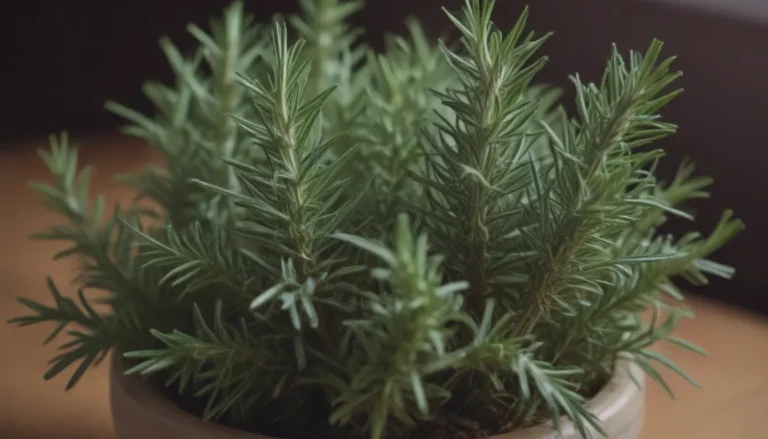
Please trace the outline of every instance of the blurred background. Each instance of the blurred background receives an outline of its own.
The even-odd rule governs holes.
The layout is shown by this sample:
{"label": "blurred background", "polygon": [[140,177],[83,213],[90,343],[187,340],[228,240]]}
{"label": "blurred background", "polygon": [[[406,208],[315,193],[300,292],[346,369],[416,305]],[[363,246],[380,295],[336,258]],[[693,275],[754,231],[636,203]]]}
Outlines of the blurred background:
{"label": "blurred background", "polygon": [[[664,111],[665,118],[680,125],[679,134],[663,143],[669,154],[661,171],[670,177],[683,157],[693,157],[699,173],[715,178],[711,200],[697,206],[697,226],[704,232],[710,230],[724,209],[731,208],[747,223],[747,230],[717,255],[717,261],[738,267],[737,275],[731,282],[715,281],[707,287],[687,289],[695,295],[757,314],[768,315],[768,278],[762,270],[768,220],[768,178],[765,128],[768,122],[768,0],[531,0],[531,27],[540,32],[554,30],[555,36],[544,47],[551,60],[539,81],[558,84],[569,90],[568,75],[577,72],[587,80],[598,80],[613,41],[623,50],[643,50],[654,36],[666,42],[665,54],[679,56],[677,67],[686,73],[679,83],[687,91]],[[4,317],[20,310],[11,301],[12,296],[32,294],[29,288],[43,289],[44,275],[52,271],[47,245],[28,243],[25,234],[48,223],[22,186],[27,178],[44,174],[32,156],[35,149],[45,144],[45,136],[65,129],[88,146],[87,157],[98,161],[101,171],[97,183],[108,187],[110,172],[123,172],[122,163],[142,163],[143,146],[114,134],[120,122],[103,109],[104,100],[112,99],[145,112],[150,108],[138,90],[146,78],[171,79],[157,40],[167,34],[182,48],[192,46],[184,26],[191,21],[202,24],[228,4],[226,0],[31,0],[0,2],[0,40],[7,51],[0,66],[0,177],[3,182],[0,233],[9,246],[0,260],[0,307]],[[439,7],[459,8],[460,0],[368,0],[366,9],[354,17],[357,24],[367,29],[366,38],[375,46],[381,45],[383,32],[401,32],[406,15],[419,17],[431,35],[440,36],[450,27]],[[42,386],[36,382],[10,384],[12,375],[26,369],[31,357],[22,351],[7,362],[0,393],[12,395],[27,386]],[[296,0],[246,0],[247,8],[262,21],[277,12],[288,13],[298,9]],[[525,2],[521,0],[497,0],[496,22],[503,28],[513,24]],[[17,422],[0,425],[0,438],[62,437],[58,426],[44,434],[26,436]],[[11,344],[21,332],[0,329],[0,341]],[[101,437],[106,424],[70,437]],[[38,398],[31,390],[19,397],[20,407]],[[50,350],[35,355],[41,371]],[[67,412],[40,414],[47,418],[70,416]],[[105,401],[96,399],[92,407],[103,412]],[[47,391],[56,392],[64,383],[58,383]],[[80,391],[102,392],[100,386]]]}

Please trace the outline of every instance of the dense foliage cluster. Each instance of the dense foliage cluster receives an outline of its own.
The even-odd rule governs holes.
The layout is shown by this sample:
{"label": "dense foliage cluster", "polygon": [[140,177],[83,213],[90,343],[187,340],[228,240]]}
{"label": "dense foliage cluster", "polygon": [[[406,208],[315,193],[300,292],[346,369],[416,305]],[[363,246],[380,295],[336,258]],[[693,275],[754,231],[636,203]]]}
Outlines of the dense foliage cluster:
{"label": "dense foliage cluster", "polygon": [[[144,89],[156,112],[147,116],[112,102],[108,108],[129,120],[128,134],[140,137],[163,155],[165,164],[119,180],[138,191],[137,203],[104,215],[104,200],[89,193],[89,169],[78,171],[77,152],[60,136],[41,154],[55,179],[32,186],[65,221],[37,237],[69,243],[55,258],[76,257],[81,261],[77,282],[82,288],[76,300],[65,297],[50,280],[53,305],[20,299],[33,313],[13,320],[22,325],[51,322],[70,336],[45,377],[74,368],[69,387],[113,348],[126,357],[127,373],[150,377],[158,386],[168,386],[179,403],[205,418],[288,438],[326,431],[333,438],[387,438],[505,431],[566,414],[585,436],[596,425],[583,403],[606,382],[618,357],[628,358],[666,387],[657,366],[677,367],[651,346],[661,340],[697,349],[671,333],[686,312],[674,278],[706,283],[706,275],[729,277],[733,270],[705,259],[743,227],[728,211],[710,235],[667,236],[657,231],[669,215],[692,219],[683,204],[706,195],[707,179],[695,177],[687,163],[671,183],[659,182],[653,171],[664,152],[647,145],[675,132],[675,126],[659,119],[659,110],[678,94],[667,87],[678,77],[655,40],[645,52],[624,56],[614,47],[602,78],[593,84],[574,76],[575,112],[569,115],[558,105],[559,91],[532,84],[545,59],[536,54],[547,38],[526,31],[526,13],[505,33],[491,23],[492,1],[468,0],[461,14],[448,14],[460,35],[460,45],[432,45],[413,21],[408,37],[390,37],[382,54],[366,48],[346,19],[362,5],[338,0],[302,0],[302,14],[263,28],[244,13],[243,3],[235,3],[206,31],[190,25],[199,50],[185,56],[168,39],[160,42],[176,78],[172,85],[148,82]],[[108,293],[89,300],[88,290]]]}

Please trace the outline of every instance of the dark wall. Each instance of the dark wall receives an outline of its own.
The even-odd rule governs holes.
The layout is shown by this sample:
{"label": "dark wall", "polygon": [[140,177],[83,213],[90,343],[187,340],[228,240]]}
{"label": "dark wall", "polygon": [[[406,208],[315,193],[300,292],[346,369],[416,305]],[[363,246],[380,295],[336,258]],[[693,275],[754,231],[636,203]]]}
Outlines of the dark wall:
{"label": "dark wall", "polygon": [[[116,100],[135,108],[145,109],[147,104],[138,91],[141,84],[147,78],[163,79],[168,77],[168,69],[157,42],[162,35],[170,36],[182,49],[190,47],[192,42],[185,29],[188,23],[207,24],[209,17],[219,14],[230,0],[23,0],[0,1],[0,43],[7,46],[8,54],[0,66],[0,107],[3,117],[0,142],[67,129],[75,132],[96,129],[111,129],[120,121],[102,109],[106,99]],[[368,0],[369,7],[355,17],[356,23],[366,28],[373,43],[380,42],[382,32],[403,28],[402,21],[412,8],[408,1]],[[298,10],[298,0],[245,0],[246,8],[259,20],[266,21],[276,13],[289,13]],[[430,8],[431,15],[440,15],[439,8]]]}
{"label": "dark wall", "polygon": [[[685,0],[531,0],[531,23],[538,31],[555,30],[555,36],[544,49],[552,61],[539,79],[567,86],[567,75],[579,71],[586,79],[597,79],[613,41],[623,49],[644,49],[654,36],[667,42],[667,54],[679,55],[678,67],[686,73],[680,84],[687,92],[667,109],[664,116],[680,125],[680,133],[665,143],[670,155],[665,172],[670,172],[683,157],[692,155],[702,172],[716,178],[712,201],[700,205],[700,227],[706,231],[713,225],[723,208],[732,208],[747,222],[748,230],[718,256],[718,260],[738,266],[739,273],[733,282],[719,282],[698,291],[768,313],[768,282],[761,272],[762,243],[768,243],[768,234],[759,227],[768,220],[763,208],[768,206],[764,125],[768,119],[768,47],[768,5],[759,8],[754,2],[733,1],[714,9],[696,8],[697,2]],[[77,132],[112,129],[117,122],[102,109],[105,99],[114,99],[134,107],[147,108],[138,91],[144,78],[164,78],[168,73],[156,39],[168,34],[184,48],[190,43],[184,28],[189,21],[203,23],[229,2],[225,0],[82,0],[72,1],[50,0],[0,1],[0,32],[7,54],[0,66],[2,121],[1,141],[68,129]],[[376,44],[385,30],[402,29],[402,19],[410,13],[419,16],[436,35],[450,28],[439,9],[441,5],[457,8],[460,0],[368,0],[368,8],[355,19],[368,29],[369,38]],[[247,8],[265,21],[275,12],[294,11],[296,0],[246,0]],[[503,27],[514,22],[523,0],[499,0],[496,18]]]}
{"label": "dark wall", "polygon": [[[7,139],[67,129],[75,131],[112,127],[116,121],[102,109],[105,99],[114,99],[133,106],[147,105],[137,91],[145,78],[163,78],[169,74],[157,42],[160,36],[168,35],[185,48],[191,43],[184,28],[189,21],[205,24],[210,16],[217,14],[229,2],[225,0],[82,0],[70,1],[50,0],[0,1],[7,10],[0,14],[2,41],[10,45],[11,55],[2,64],[0,76],[4,122],[1,137]],[[259,16],[268,17],[277,10],[289,10],[295,7],[294,1],[248,1],[248,8]]]}

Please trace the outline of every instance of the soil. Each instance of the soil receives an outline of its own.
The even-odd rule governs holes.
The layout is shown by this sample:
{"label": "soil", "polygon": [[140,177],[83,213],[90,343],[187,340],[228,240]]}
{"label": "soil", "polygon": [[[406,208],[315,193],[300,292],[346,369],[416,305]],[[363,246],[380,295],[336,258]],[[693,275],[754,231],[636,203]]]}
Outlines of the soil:
{"label": "soil", "polygon": [[483,439],[498,433],[498,432],[483,429],[470,431],[463,431],[448,427],[431,427],[428,431],[424,431],[419,434],[414,434],[412,439]]}
{"label": "soil", "polygon": [[[275,425],[267,420],[272,416],[263,413],[258,419],[252,419],[248,426],[240,425],[234,425],[225,418],[218,420],[221,425],[251,431],[278,438],[295,439],[305,439],[309,437],[317,439],[337,439],[347,436],[337,428],[330,429],[326,422],[327,416],[318,417],[314,422],[308,421],[316,426],[308,429],[313,432],[308,435],[292,430],[287,426]],[[425,422],[410,433],[393,437],[390,439],[481,439],[508,431],[508,429],[499,428],[470,430],[463,430],[449,426],[441,426]],[[158,386],[169,399],[173,401],[183,410],[197,417],[201,417],[205,403],[203,398],[184,397],[179,395],[174,387],[168,388]]]}
{"label": "soil", "polygon": [[[220,424],[235,428],[256,432],[273,437],[291,439],[305,439],[309,437],[317,439],[336,439],[356,436],[350,431],[340,431],[338,427],[332,428],[327,424],[328,414],[322,410],[318,410],[311,419],[306,419],[300,424],[304,424],[301,432],[295,430],[296,424],[275,425],[271,420],[275,419],[275,413],[261,413],[259,417],[250,419],[248,425],[234,425],[226,419],[217,420]],[[438,425],[425,422],[410,433],[393,437],[390,439],[480,439],[510,431],[511,424],[497,425],[490,428],[471,430],[463,430],[455,427]],[[206,404],[204,398],[195,398],[190,395],[179,395],[176,387],[164,387],[159,380],[154,385],[182,409],[200,418]],[[579,391],[588,399],[594,396],[602,386],[598,385],[591,388],[583,388]],[[312,433],[308,435],[304,433],[307,425],[312,425],[309,429]],[[527,427],[536,423],[532,423],[521,427]],[[542,417],[547,413],[541,413]]]}

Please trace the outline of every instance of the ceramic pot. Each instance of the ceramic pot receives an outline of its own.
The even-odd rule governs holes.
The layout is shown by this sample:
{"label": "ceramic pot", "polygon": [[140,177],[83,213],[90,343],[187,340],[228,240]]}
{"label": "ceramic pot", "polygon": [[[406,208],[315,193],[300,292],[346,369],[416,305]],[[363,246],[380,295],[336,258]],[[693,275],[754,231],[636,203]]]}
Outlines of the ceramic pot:
{"label": "ceramic pot", "polygon": [[[275,439],[262,435],[250,433],[205,422],[179,408],[146,382],[136,377],[123,375],[122,360],[115,354],[112,363],[110,377],[110,400],[117,439]],[[612,379],[588,404],[588,408],[599,417],[609,439],[638,439],[643,420],[644,377],[636,365],[625,362],[618,362]],[[580,439],[572,425],[564,419],[561,424],[562,435],[557,434],[549,422],[534,427],[494,436],[487,439]]]}

